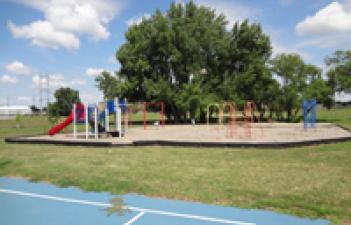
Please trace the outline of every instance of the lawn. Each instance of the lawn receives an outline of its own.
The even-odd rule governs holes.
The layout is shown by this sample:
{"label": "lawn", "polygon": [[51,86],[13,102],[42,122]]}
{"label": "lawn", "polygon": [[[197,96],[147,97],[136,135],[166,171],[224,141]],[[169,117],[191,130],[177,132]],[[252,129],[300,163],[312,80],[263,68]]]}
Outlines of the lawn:
{"label": "lawn", "polygon": [[[28,145],[6,144],[1,140],[5,136],[46,132],[49,124],[43,117],[29,117],[22,120],[22,129],[16,129],[14,121],[0,121],[0,176],[16,176],[25,177],[37,181],[47,181],[62,186],[76,186],[85,190],[96,191],[109,191],[113,193],[127,193],[131,192],[154,196],[176,199],[181,199],[215,204],[251,208],[261,208],[308,217],[321,217],[331,219],[334,224],[351,224],[351,142],[286,149],[253,149],[156,147],[110,148],[103,149],[99,148],[76,147],[43,145]],[[351,109],[334,109],[336,110],[318,112],[322,121],[335,122],[341,125],[350,127]]]}
{"label": "lawn", "polygon": [[318,120],[322,122],[330,122],[346,127],[351,129],[351,107],[347,107],[349,108],[340,108],[336,109],[336,108],[329,110],[319,110],[318,113]]}

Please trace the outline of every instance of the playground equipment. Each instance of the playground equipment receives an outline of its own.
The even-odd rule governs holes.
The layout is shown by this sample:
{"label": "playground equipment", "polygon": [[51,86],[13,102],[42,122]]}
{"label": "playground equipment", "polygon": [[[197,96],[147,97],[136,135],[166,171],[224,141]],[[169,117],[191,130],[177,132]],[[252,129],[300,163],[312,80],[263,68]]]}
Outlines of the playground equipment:
{"label": "playground equipment", "polygon": [[236,133],[236,111],[235,104],[232,102],[225,102],[221,104],[215,103],[209,104],[207,107],[207,126],[209,127],[211,113],[210,112],[211,108],[216,108],[218,111],[218,124],[219,128],[223,128],[223,123],[225,119],[225,111],[227,108],[229,113],[228,118],[228,124],[226,134],[227,137],[234,137]]}
{"label": "playground equipment", "polygon": [[[66,119],[62,122],[54,126],[48,131],[48,135],[52,136],[59,132],[73,122],[74,118],[74,113],[72,113],[76,110],[72,110],[72,111]],[[84,110],[85,112],[84,105],[82,104],[76,104],[76,108],[80,113],[75,117],[78,118],[80,120],[84,118]]]}
{"label": "playground equipment", "polygon": [[[121,137],[127,133],[128,129],[128,109],[127,100],[125,99],[121,101],[117,98],[100,103],[92,104],[74,104],[73,109],[69,116],[61,123],[55,126],[48,131],[48,135],[54,135],[73,122],[73,137],[77,139],[77,124],[85,123],[85,138],[88,139],[92,136],[96,139],[100,138],[99,137],[99,133],[104,132],[108,133],[109,135]],[[115,115],[115,124],[116,130],[110,130],[109,117],[110,113]],[[124,121],[124,126],[122,130],[122,121]],[[89,133],[89,124],[92,130]]]}
{"label": "playground equipment", "polygon": [[147,127],[147,110],[148,106],[159,106],[160,108],[161,120],[161,124],[163,128],[165,125],[164,107],[164,103],[162,102],[144,102],[143,105],[143,111],[144,125],[144,129],[148,128]]}
{"label": "playground equipment", "polygon": [[244,107],[244,112],[243,114],[245,123],[244,124],[245,128],[246,126],[246,135],[247,137],[251,137],[252,133],[252,127],[251,125],[253,121],[254,123],[254,116],[253,112],[256,107],[254,103],[251,101],[247,101]]}
{"label": "playground equipment", "polygon": [[316,118],[316,105],[317,103],[315,98],[313,98],[309,101],[305,99],[303,101],[303,110],[304,124],[304,128],[307,132],[308,127],[308,123],[309,124],[311,128],[315,128]]}
{"label": "playground equipment", "polygon": [[[225,109],[228,109],[229,111],[227,127],[226,136],[231,138],[237,135],[238,134],[237,129],[237,110],[234,103],[230,102],[225,102],[221,104],[215,103],[209,104],[207,107],[207,126],[209,127],[211,111],[211,108],[214,108],[218,109],[218,124],[219,128],[223,128],[223,124],[225,117]],[[244,108],[242,112],[243,120],[243,126],[245,131],[245,135],[246,137],[251,138],[252,134],[252,125],[255,121],[254,111],[256,110],[256,106],[254,102],[250,101],[247,101],[244,106]],[[262,128],[261,127],[261,137],[263,133]],[[259,118],[257,116],[257,122],[259,122]]]}
{"label": "playground equipment", "polygon": [[227,137],[233,138],[236,134],[236,111],[235,104],[231,102],[224,102],[222,105],[221,112],[220,110],[222,121],[224,121],[224,113],[226,108],[230,109],[229,110],[228,122],[226,136]]}

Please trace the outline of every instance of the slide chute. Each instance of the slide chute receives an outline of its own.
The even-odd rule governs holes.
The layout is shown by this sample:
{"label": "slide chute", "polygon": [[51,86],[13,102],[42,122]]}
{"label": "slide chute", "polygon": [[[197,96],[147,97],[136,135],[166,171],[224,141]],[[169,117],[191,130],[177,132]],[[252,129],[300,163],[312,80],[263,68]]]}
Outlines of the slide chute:
{"label": "slide chute", "polygon": [[[73,109],[72,111],[66,119],[62,122],[58,124],[53,127],[48,131],[48,135],[52,136],[59,132],[73,122]],[[81,121],[85,119],[84,106],[83,104],[76,104],[76,119],[79,121]]]}

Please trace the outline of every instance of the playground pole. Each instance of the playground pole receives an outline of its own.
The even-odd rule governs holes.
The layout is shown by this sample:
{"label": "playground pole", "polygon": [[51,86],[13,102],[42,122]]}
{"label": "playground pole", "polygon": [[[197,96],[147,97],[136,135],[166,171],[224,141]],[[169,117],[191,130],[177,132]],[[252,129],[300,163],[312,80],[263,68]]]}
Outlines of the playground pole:
{"label": "playground pole", "polygon": [[97,116],[98,112],[98,103],[94,109],[94,122],[95,120],[94,127],[95,135],[95,139],[98,139],[98,114]]}
{"label": "playground pole", "polygon": [[109,130],[109,113],[107,103],[106,101],[105,106],[105,129],[107,133]]}
{"label": "playground pole", "polygon": [[73,136],[75,140],[76,138],[76,134],[77,130],[76,123],[76,104],[73,104]]}
{"label": "playground pole", "polygon": [[307,113],[308,114],[307,112],[308,108],[308,103],[306,99],[304,99],[303,102],[303,109],[304,125],[304,129],[307,130],[308,122],[308,118],[306,117],[308,117]]}
{"label": "playground pole", "polygon": [[125,113],[125,118],[124,125],[125,129],[124,129],[125,131],[123,132],[127,133],[128,129],[129,116],[129,112],[127,104],[127,98],[124,98],[125,106],[125,110],[126,108]]}
{"label": "playground pole", "polygon": [[89,121],[87,120],[89,120],[88,115],[88,104],[86,104],[84,105],[85,115],[85,136],[87,140],[89,137],[89,130],[88,125]]}
{"label": "playground pole", "polygon": [[118,121],[117,126],[117,130],[120,138],[121,137],[122,137],[121,121],[122,121],[121,118],[121,109],[119,106],[117,109],[117,119]]}
{"label": "playground pole", "polygon": [[219,106],[219,127],[220,129],[223,128],[222,123],[223,123],[224,111],[224,106],[223,105],[225,104],[223,104]]}
{"label": "playground pole", "polygon": [[117,110],[119,107],[119,101],[117,96],[115,99],[115,122],[117,132],[118,130],[118,114]]}

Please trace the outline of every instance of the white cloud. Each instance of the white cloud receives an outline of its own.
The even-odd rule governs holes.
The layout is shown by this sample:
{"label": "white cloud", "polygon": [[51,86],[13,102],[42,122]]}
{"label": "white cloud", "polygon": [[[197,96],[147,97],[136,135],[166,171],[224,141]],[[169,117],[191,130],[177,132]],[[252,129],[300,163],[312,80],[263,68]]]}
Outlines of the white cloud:
{"label": "white cloud", "polygon": [[309,16],[301,22],[297,24],[296,29],[297,33],[301,35],[321,35],[328,34],[336,32],[351,32],[351,11],[347,10],[346,6],[345,6],[338,2],[333,2],[321,9],[313,16]]}
{"label": "white cloud", "polygon": [[302,46],[313,45],[318,46],[323,48],[336,47],[350,47],[351,43],[349,38],[351,34],[351,0],[347,0],[343,1],[335,1],[320,9],[315,15],[306,17],[305,19],[297,24],[295,28],[296,32],[301,36],[307,36],[311,39],[305,41],[301,44]]}
{"label": "white cloud", "polygon": [[111,0],[102,0],[98,1],[94,0],[49,0],[51,1],[39,0],[34,1],[26,0],[17,1],[43,12],[44,16],[44,20],[37,20],[27,25],[19,26],[11,22],[7,23],[14,37],[30,39],[32,45],[43,47],[47,47],[56,49],[60,47],[72,50],[78,49],[80,45],[79,36],[84,35],[91,37],[95,40],[106,39],[109,37],[110,33],[107,28],[109,22],[115,17],[122,7],[121,3]]}
{"label": "white cloud", "polygon": [[67,49],[78,49],[80,45],[79,39],[72,33],[55,30],[51,23],[47,21],[35,21],[29,25],[21,26],[17,26],[11,22],[8,22],[8,26],[12,33],[15,38],[25,38],[31,40],[31,45],[35,46],[52,48],[57,50],[59,47],[63,47]]}
{"label": "white cloud", "polygon": [[13,61],[5,66],[5,69],[9,72],[19,75],[29,75],[33,72],[32,71],[29,67],[25,65],[21,62],[17,61]]}
{"label": "white cloud", "polygon": [[256,18],[258,14],[257,10],[251,6],[244,5],[237,2],[232,1],[220,0],[212,1],[214,0],[195,0],[195,4],[196,3],[200,5],[208,7],[216,10],[217,13],[221,13],[225,15],[229,23],[228,24],[227,29],[231,29],[234,23],[238,21],[242,21],[246,19],[256,19]]}
{"label": "white cloud", "polygon": [[86,74],[89,76],[97,76],[101,74],[104,70],[105,69],[99,68],[89,68],[87,69],[86,70]]}
{"label": "white cloud", "polygon": [[143,15],[139,15],[131,18],[126,21],[127,25],[130,26],[135,25],[139,25],[142,21],[151,17],[152,16],[148,13],[144,13]]}
{"label": "white cloud", "polygon": [[4,75],[0,77],[0,83],[7,84],[14,84],[18,83],[18,81],[16,77],[11,76],[7,75]]}

